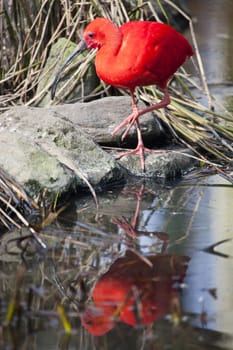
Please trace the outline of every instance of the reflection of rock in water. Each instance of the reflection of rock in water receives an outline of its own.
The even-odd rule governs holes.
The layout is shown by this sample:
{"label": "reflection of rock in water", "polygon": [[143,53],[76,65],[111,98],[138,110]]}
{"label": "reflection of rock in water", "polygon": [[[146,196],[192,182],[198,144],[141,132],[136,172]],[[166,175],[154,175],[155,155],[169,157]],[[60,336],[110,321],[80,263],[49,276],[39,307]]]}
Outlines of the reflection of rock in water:
{"label": "reflection of rock in water", "polygon": [[176,297],[177,291],[177,283],[182,282],[184,278],[189,260],[189,257],[184,256],[162,255],[149,256],[145,258],[135,254],[131,251],[127,251],[124,257],[117,259],[108,271],[96,283],[92,293],[94,304],[93,306],[88,306],[82,317],[82,323],[89,332],[95,335],[101,335],[113,328],[116,321],[120,321],[133,326],[139,325],[150,324],[170,310],[172,300]]}

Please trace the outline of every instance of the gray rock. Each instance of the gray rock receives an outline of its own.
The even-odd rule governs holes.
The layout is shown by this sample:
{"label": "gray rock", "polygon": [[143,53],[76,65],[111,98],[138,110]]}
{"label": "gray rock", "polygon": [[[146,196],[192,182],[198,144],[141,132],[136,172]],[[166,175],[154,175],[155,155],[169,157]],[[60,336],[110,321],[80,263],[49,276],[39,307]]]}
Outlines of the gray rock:
{"label": "gray rock", "polygon": [[[124,129],[116,135],[112,136],[111,133],[125,117],[129,115],[131,111],[131,98],[127,96],[122,96],[118,97],[108,97],[87,103],[80,103],[59,105],[50,107],[51,110],[58,111],[66,118],[71,121],[76,125],[81,126],[86,133],[98,143],[105,145],[111,144],[115,146],[126,147],[137,141],[137,135],[134,127],[132,127],[126,139],[122,142],[121,137]],[[146,154],[145,157],[146,172],[142,172],[140,164],[140,160],[138,155],[131,155],[120,159],[120,163],[133,175],[153,178],[154,177],[175,177],[180,175],[194,165],[194,159],[190,157],[191,153],[184,149],[181,149],[176,152],[173,151],[159,154]],[[140,123],[143,139],[145,143],[152,142],[156,145],[156,139],[166,138],[163,131],[153,113],[148,113],[140,118]],[[143,108],[146,106],[139,101],[139,108]]]}
{"label": "gray rock", "polygon": [[79,128],[75,127],[70,121],[63,119],[59,113],[45,109],[22,107],[17,107],[8,111],[1,115],[0,140],[1,149],[0,166],[31,194],[34,198],[39,191],[46,187],[49,193],[53,194],[57,192],[64,193],[79,186],[86,187],[88,181],[94,186],[104,186],[113,181],[119,181],[123,176],[123,171],[115,159],[105,152]]}
{"label": "gray rock", "polygon": [[[112,131],[132,112],[131,99],[129,96],[120,96],[118,97],[107,97],[87,103],[81,103],[67,104],[49,107],[50,110],[58,112],[75,125],[77,125],[83,129],[94,141],[103,145],[112,144],[110,145],[127,146],[137,141],[137,135],[134,127],[132,127],[128,135],[122,143],[121,136],[124,131],[124,129],[114,136],[111,135]],[[157,120],[152,113],[148,113],[140,118],[140,124],[143,138],[146,142],[153,140],[156,144],[156,139],[162,136],[162,130]],[[143,102],[138,103],[139,108],[146,108]]]}
{"label": "gray rock", "polygon": [[0,133],[0,145],[1,149],[0,156],[0,166],[9,174],[32,195],[35,197],[43,188],[48,188],[49,192],[59,192],[61,189],[63,193],[68,190],[71,184],[72,178],[72,172],[64,167],[59,162],[56,158],[50,155],[47,151],[43,149],[30,138],[15,132],[4,130],[5,131]]}
{"label": "gray rock", "polygon": [[186,149],[178,149],[176,150],[169,150],[165,153],[164,150],[158,151],[154,151],[157,153],[145,154],[145,167],[146,171],[144,173],[140,167],[140,160],[138,155],[130,155],[120,158],[120,162],[123,166],[127,168],[130,173],[136,176],[140,176],[150,178],[159,178],[157,177],[166,178],[174,178],[180,176],[193,167],[196,162],[193,156],[192,152]]}
{"label": "gray rock", "polygon": [[[86,188],[90,184],[95,187],[102,188],[112,183],[123,179],[128,174],[153,178],[158,177],[173,177],[179,175],[193,165],[193,160],[186,156],[173,152],[169,152],[158,155],[154,154],[147,155],[145,160],[146,172],[142,172],[138,155],[127,156],[116,162],[115,154],[105,152],[95,141],[107,144],[120,143],[120,135],[111,136],[111,132],[129,112],[130,99],[126,97],[105,98],[91,103],[57,106],[52,106],[44,108],[16,107],[9,110],[0,116],[0,144],[1,148],[0,161],[0,167],[16,180],[33,198],[46,187],[51,196],[58,192],[61,194],[73,191],[79,187]],[[158,126],[156,129],[154,117],[150,114],[140,119],[144,138],[155,139],[162,135]],[[133,127],[128,140],[136,140],[135,132]]]}

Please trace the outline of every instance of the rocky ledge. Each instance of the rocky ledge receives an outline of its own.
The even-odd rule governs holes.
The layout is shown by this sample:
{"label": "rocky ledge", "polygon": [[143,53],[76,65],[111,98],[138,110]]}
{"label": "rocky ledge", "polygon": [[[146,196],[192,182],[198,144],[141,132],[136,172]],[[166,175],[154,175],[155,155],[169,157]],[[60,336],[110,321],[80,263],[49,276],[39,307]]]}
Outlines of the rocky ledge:
{"label": "rocky ledge", "polygon": [[[118,161],[114,153],[103,150],[100,145],[110,146],[117,145],[123,147],[136,142],[136,134],[134,128],[132,128],[123,145],[120,134],[113,137],[111,133],[118,124],[128,115],[131,108],[130,97],[107,97],[93,102],[69,104],[39,108],[20,106],[12,108],[0,115],[0,167],[18,182],[34,199],[42,189],[46,188],[49,194],[53,196],[57,193],[63,194],[75,191],[80,187],[85,188],[90,184],[95,188],[104,188],[112,183],[126,179],[130,174],[138,176],[155,177],[174,177],[189,169],[193,164],[193,160],[182,150],[158,154],[147,155],[145,160],[146,172],[141,172],[139,157],[134,155],[124,157]],[[151,113],[139,119],[144,139],[147,143],[162,137],[162,132],[156,119]]]}

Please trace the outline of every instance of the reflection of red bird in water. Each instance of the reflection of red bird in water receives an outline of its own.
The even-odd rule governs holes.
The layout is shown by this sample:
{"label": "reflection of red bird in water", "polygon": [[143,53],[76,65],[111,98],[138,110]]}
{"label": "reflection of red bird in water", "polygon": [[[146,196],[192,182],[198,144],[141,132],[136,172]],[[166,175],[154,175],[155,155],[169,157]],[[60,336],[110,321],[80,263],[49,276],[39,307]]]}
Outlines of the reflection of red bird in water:
{"label": "reflection of red bird in water", "polygon": [[[122,134],[122,139],[126,136],[134,123],[136,124],[138,143],[136,149],[122,154],[121,156],[128,154],[140,154],[141,168],[144,169],[144,151],[152,152],[145,148],[142,139],[138,118],[142,115],[146,113],[166,106],[170,103],[170,99],[167,87],[168,81],[187,58],[193,55],[193,51],[187,40],[173,28],[165,24],[155,22],[143,21],[134,21],[126,23],[119,28],[110,21],[104,18],[97,18],[90,23],[86,28],[84,32],[83,39],[75,51],[67,60],[58,72],[52,85],[52,98],[54,97],[57,84],[62,70],[73,58],[86,49],[98,49],[95,63],[97,75],[105,82],[111,85],[127,89],[129,90],[132,98],[132,114],[121,123],[112,133],[115,134],[127,125],[126,131]],[[139,110],[136,103],[134,95],[135,87],[140,86],[152,85],[154,84],[158,86],[164,91],[164,96],[162,100],[155,105]]]}
{"label": "reflection of red bird in water", "polygon": [[170,310],[172,296],[177,292],[173,285],[176,282],[182,281],[185,275],[189,258],[184,256],[160,255],[150,256],[145,259],[128,250],[124,258],[120,258],[114,262],[109,271],[100,278],[95,285],[92,294],[93,302],[93,306],[88,306],[82,317],[82,324],[91,333],[95,335],[102,335],[114,327],[116,321],[121,321],[132,326],[150,324]]}

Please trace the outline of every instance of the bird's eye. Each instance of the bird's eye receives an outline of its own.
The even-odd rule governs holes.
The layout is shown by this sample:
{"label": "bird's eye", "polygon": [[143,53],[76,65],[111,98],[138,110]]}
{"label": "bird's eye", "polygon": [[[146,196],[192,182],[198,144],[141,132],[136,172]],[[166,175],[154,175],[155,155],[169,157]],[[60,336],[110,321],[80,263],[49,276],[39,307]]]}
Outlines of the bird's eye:
{"label": "bird's eye", "polygon": [[90,38],[90,39],[94,38],[94,33],[93,32],[89,32],[88,34],[88,38]]}

